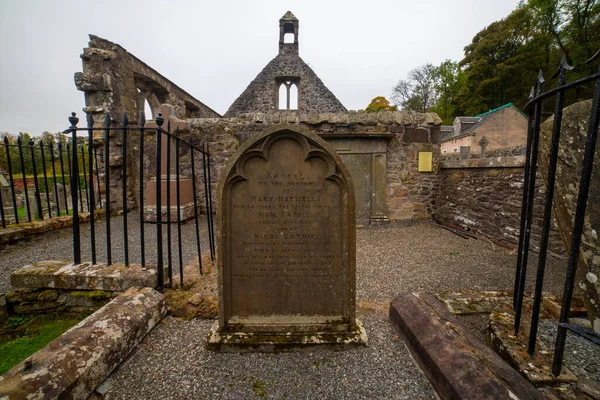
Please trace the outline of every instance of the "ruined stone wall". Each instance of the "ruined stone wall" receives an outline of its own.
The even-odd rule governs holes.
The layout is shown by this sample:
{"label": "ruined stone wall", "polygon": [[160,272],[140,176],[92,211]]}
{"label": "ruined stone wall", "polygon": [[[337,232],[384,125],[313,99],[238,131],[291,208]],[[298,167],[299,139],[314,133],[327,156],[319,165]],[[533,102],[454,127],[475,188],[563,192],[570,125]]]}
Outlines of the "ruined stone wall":
{"label": "ruined stone wall", "polygon": [[[429,143],[439,140],[439,128],[441,121],[436,114],[422,114],[402,112],[390,112],[368,113],[352,111],[345,113],[309,113],[283,112],[246,114],[233,118],[188,119],[191,126],[190,140],[198,144],[207,140],[210,148],[212,167],[212,182],[214,201],[219,200],[215,190],[224,167],[230,157],[245,140],[273,125],[286,123],[304,126],[329,141],[341,138],[365,138],[374,137],[388,140],[385,176],[387,213],[391,219],[428,219],[433,215],[436,205],[438,186],[437,164],[439,157],[439,145]],[[417,155],[418,151],[432,151],[434,155],[434,171],[430,173],[418,173],[417,168],[418,162]],[[181,164],[183,170],[188,170],[189,166],[185,160]],[[203,194],[203,188],[199,188],[199,194]]]}
{"label": "ruined stone wall", "polygon": [[[592,99],[576,103],[564,109],[562,119],[554,197],[556,214],[562,238],[565,245],[570,246],[579,192],[580,180],[589,121],[592,110]],[[583,294],[589,321],[596,332],[600,332],[600,241],[598,233],[600,229],[600,142],[597,141],[582,236],[580,254],[576,277],[575,288]],[[540,136],[540,153],[538,161],[543,175],[547,174],[553,123],[555,118],[551,117],[542,124]]]}
{"label": "ruined stone wall", "polygon": [[[525,160],[525,156],[511,156],[513,157],[477,159],[454,161],[443,161],[440,165],[440,186],[438,206],[434,216],[437,221],[486,237],[514,248],[518,246]],[[536,185],[531,248],[539,248],[545,191],[542,179],[537,179]],[[558,234],[556,222],[552,221],[549,249],[554,254],[564,254],[564,247]]]}
{"label": "ruined stone wall", "polygon": [[[166,103],[174,106],[176,116],[180,118],[201,117],[219,117],[220,115],[193,97],[143,62],[128,52],[119,45],[90,34],[89,47],[85,48],[82,55],[83,71],[75,73],[75,82],[77,89],[84,92],[86,105],[82,111],[92,114],[97,128],[104,125],[105,114],[109,112],[113,126],[120,126],[123,114],[127,113],[130,125],[137,125],[140,112],[144,110],[146,99],[153,113],[157,113],[160,104]],[[110,185],[112,209],[122,207],[121,192],[123,176],[127,179],[128,207],[136,207],[136,164],[132,157],[132,143],[137,138],[128,136],[127,147],[128,164],[124,169],[122,157],[122,139],[120,131],[111,131],[109,165],[111,169],[111,180]],[[98,139],[97,144],[102,145],[104,140],[100,132],[95,132]],[[80,122],[79,126],[85,126],[85,116]],[[104,194],[106,190],[103,184],[101,188]],[[98,165],[102,170],[104,165]],[[147,120],[153,117],[147,116]]]}

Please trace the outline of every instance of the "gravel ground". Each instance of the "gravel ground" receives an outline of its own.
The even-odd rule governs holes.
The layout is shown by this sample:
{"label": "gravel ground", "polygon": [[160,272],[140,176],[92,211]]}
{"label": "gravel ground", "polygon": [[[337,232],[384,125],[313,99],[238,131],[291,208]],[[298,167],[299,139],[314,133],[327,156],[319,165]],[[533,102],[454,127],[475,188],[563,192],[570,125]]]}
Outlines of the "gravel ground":
{"label": "gravel ground", "polygon": [[[54,231],[32,237],[28,240],[21,241],[0,248],[0,294],[10,290],[10,275],[13,271],[26,265],[44,260],[73,260],[71,227]],[[139,220],[135,214],[129,213],[128,228],[129,257],[131,263],[139,263],[141,251]],[[182,225],[182,256],[184,265],[197,256],[194,219]],[[113,262],[124,262],[124,246],[122,217],[112,217],[111,222],[111,237]],[[156,264],[156,224],[144,224],[146,255],[146,262],[150,264]],[[96,223],[96,245],[98,262],[106,261],[106,234],[105,219]],[[82,261],[91,261],[90,224],[81,224],[81,247]],[[199,221],[199,227],[201,242],[201,249],[204,251],[209,249],[206,219],[203,215]],[[174,265],[178,265],[177,232],[176,224],[172,224],[171,229],[172,241],[172,258]],[[163,227],[163,235],[164,257],[166,262],[167,252],[167,228]]]}
{"label": "gravel ground", "polygon": [[[465,240],[441,228],[425,223],[410,222],[357,230],[357,302],[369,302],[375,311],[361,316],[369,337],[369,347],[340,352],[328,351],[275,354],[223,354],[204,351],[204,343],[213,321],[184,321],[167,317],[142,343],[129,359],[113,372],[108,382],[111,388],[107,395],[108,399],[217,398],[228,399],[255,398],[352,399],[436,399],[433,389],[411,358],[387,316],[385,303],[397,294],[408,291],[422,291],[433,292],[446,289],[511,289],[513,282],[516,256],[508,251],[481,240]],[[562,286],[561,260],[549,258],[545,290],[559,293]],[[537,260],[532,256],[531,265],[536,265]]]}
{"label": "gravel ground", "polygon": [[[200,320],[184,321],[168,317],[146,337],[130,358],[114,371],[107,383],[111,388],[106,396],[110,399],[219,398],[227,399],[256,398],[356,399],[434,399],[435,395],[431,386],[413,361],[387,317],[386,303],[399,293],[420,291],[433,292],[448,289],[480,289],[485,290],[512,289],[517,255],[483,240],[466,240],[446,230],[427,223],[408,222],[357,230],[357,301],[371,303],[373,311],[360,315],[369,335],[369,347],[340,352],[328,351],[276,354],[223,354],[204,351],[204,343],[213,321]],[[7,279],[10,271],[28,263],[46,259],[70,259],[70,230],[66,229],[41,236],[29,242],[10,246],[1,253],[0,292],[8,287]],[[562,288],[564,261],[549,257],[544,290],[559,294]],[[188,224],[183,227],[185,262],[195,256],[194,225]],[[132,263],[139,258],[139,243],[136,221],[130,220],[130,238]],[[122,258],[122,239],[118,233],[123,226],[115,221],[113,228],[114,253]],[[532,290],[537,259],[534,253],[529,261],[528,290]],[[147,240],[153,244],[155,225],[147,225],[146,230]],[[83,259],[89,258],[89,239],[82,239]],[[89,238],[89,224],[83,227],[82,238]],[[152,246],[148,246],[148,263],[153,261]],[[204,249],[208,248],[206,233],[201,233]],[[99,241],[105,240],[101,225],[98,234]],[[103,259],[103,244],[98,258]],[[203,223],[202,232],[207,231]]]}
{"label": "gravel ground", "polygon": [[105,399],[260,399],[434,399],[435,395],[429,383],[416,367],[394,329],[383,316],[377,317],[370,316],[362,319],[369,337],[369,347],[342,351],[327,351],[268,354],[253,353],[247,354],[215,353],[204,350],[205,339],[213,322],[205,320],[183,321],[170,318],[151,332],[134,354],[114,372],[109,383],[112,387],[106,395]]}
{"label": "gravel ground", "polygon": [[[581,378],[589,379],[600,384],[600,347],[588,340],[568,330],[563,362],[575,375]],[[550,349],[554,348],[557,332],[558,323],[554,320],[541,320],[539,326],[539,337]]]}

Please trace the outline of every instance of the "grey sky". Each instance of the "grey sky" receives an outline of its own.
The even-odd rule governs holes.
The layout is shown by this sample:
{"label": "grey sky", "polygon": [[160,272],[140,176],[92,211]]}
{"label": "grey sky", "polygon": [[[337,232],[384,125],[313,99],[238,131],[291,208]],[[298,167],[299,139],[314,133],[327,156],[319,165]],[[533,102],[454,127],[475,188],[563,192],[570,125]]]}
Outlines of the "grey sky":
{"label": "grey sky", "polygon": [[72,110],[82,114],[83,96],[74,86],[73,74],[81,69],[80,55],[88,40],[88,32],[119,44],[207,105],[222,114],[258,73],[278,52],[278,20],[289,9],[300,21],[299,40],[301,56],[348,109],[363,109],[374,96],[390,96],[391,88],[412,69],[427,62],[437,64],[446,59],[461,60],[464,46],[469,44],[476,33],[492,22],[507,16],[518,4],[518,0],[446,0],[314,1],[247,1],[111,1],[63,1],[3,0],[0,5],[0,132],[28,132],[36,135],[46,130],[54,132],[68,128],[68,115]]}

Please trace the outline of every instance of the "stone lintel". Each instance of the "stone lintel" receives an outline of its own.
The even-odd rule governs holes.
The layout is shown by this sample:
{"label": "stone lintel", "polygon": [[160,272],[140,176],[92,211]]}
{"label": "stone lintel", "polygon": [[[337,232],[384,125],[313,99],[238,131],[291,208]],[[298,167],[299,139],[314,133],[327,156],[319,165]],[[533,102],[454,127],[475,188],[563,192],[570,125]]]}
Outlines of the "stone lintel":
{"label": "stone lintel", "polygon": [[525,156],[509,156],[505,157],[498,157],[478,159],[448,160],[444,160],[440,161],[440,168],[447,169],[472,168],[519,168],[525,166]]}
{"label": "stone lintel", "polygon": [[164,296],[152,288],[131,289],[120,295],[105,306],[28,358],[10,370],[0,378],[0,399],[54,399],[59,398],[86,399],[94,390],[126,357],[166,314],[166,308]]}
{"label": "stone lintel", "polygon": [[295,351],[307,349],[312,350],[329,349],[342,349],[368,345],[368,340],[364,325],[357,319],[355,327],[351,332],[337,332],[330,330],[323,330],[311,332],[295,332],[291,331],[283,332],[247,332],[220,330],[218,321],[214,324],[208,336],[207,349],[215,351],[228,352],[278,352]]}
{"label": "stone lintel", "polygon": [[157,273],[155,269],[144,269],[139,265],[132,265],[128,267],[121,264],[108,265],[104,264],[98,264],[94,265],[90,263],[74,264],[62,261],[43,261],[20,268],[11,274],[11,285],[20,288],[42,288],[84,290],[124,291],[132,287],[156,287]]}
{"label": "stone lintel", "polygon": [[390,303],[390,319],[399,329],[408,348],[442,399],[521,399],[545,399],[545,397],[491,349],[478,339],[452,314],[430,294],[408,293],[397,297]]}
{"label": "stone lintel", "polygon": [[[182,204],[179,209],[180,211],[180,218],[181,222],[184,222],[194,218],[194,202],[186,204]],[[145,205],[144,208],[144,222],[150,222],[155,223],[157,220],[157,216],[156,205]],[[169,214],[167,212],[167,206],[161,206],[162,216],[162,220],[163,222],[167,221],[167,213],[170,217],[170,222],[177,222],[177,213],[178,209],[177,205],[171,205]]]}

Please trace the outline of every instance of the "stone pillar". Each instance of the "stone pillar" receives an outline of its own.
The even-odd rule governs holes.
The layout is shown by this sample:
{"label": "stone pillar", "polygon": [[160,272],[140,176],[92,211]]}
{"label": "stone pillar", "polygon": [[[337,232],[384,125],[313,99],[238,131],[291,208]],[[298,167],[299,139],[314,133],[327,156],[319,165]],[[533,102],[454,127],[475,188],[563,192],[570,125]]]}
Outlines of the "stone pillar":
{"label": "stone pillar", "polygon": [[386,154],[382,153],[378,154],[376,153],[372,155],[372,200],[371,205],[372,209],[371,214],[371,223],[389,222],[389,219],[386,214],[386,176],[387,172],[386,165]]}

